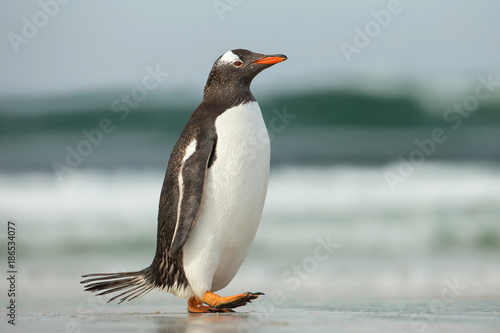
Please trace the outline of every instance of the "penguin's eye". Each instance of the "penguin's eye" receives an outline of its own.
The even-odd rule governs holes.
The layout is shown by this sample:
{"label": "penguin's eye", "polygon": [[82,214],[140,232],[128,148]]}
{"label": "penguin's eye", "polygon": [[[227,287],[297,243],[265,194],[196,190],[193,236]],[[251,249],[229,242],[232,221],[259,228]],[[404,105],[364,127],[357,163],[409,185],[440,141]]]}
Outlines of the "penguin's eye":
{"label": "penguin's eye", "polygon": [[235,67],[238,67],[242,66],[243,63],[241,61],[237,60],[232,63]]}

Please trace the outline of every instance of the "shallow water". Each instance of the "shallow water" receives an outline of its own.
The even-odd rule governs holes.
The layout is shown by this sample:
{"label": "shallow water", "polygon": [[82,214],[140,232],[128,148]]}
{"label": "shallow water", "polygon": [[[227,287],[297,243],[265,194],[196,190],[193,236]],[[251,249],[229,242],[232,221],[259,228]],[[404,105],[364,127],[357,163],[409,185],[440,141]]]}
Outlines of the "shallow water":
{"label": "shallow water", "polygon": [[142,307],[140,312],[107,312],[69,313],[60,312],[50,313],[30,313],[21,315],[16,331],[28,332],[34,330],[38,332],[191,332],[331,332],[491,332],[497,332],[500,325],[500,302],[496,300],[487,300],[471,299],[437,303],[435,299],[423,300],[400,300],[356,301],[344,302],[332,301],[328,304],[300,303],[288,303],[269,307],[264,300],[256,300],[253,304],[246,307],[243,312],[232,314],[187,314],[174,307],[167,307],[157,312],[148,307]]}

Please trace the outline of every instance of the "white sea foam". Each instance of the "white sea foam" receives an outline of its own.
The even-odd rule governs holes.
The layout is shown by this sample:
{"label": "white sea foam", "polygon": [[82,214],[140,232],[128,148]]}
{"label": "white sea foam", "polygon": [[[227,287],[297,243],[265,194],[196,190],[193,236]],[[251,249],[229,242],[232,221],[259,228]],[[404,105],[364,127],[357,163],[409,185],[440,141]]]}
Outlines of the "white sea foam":
{"label": "white sea foam", "polygon": [[[332,232],[358,244],[361,249],[372,246],[389,251],[399,251],[402,245],[407,249],[418,250],[422,243],[438,246],[447,241],[463,246],[496,246],[494,236],[500,237],[500,171],[497,167],[474,164],[463,165],[441,164],[428,164],[398,187],[396,192],[391,192],[384,178],[385,167],[364,167],[350,166],[298,168],[290,167],[271,170],[269,190],[259,240],[273,239],[285,243],[289,240],[302,239],[326,232]],[[89,247],[100,242],[119,242],[124,239],[150,238],[154,241],[159,196],[164,174],[163,170],[144,171],[130,170],[111,173],[96,171],[77,171],[61,183],[51,175],[43,173],[0,174],[0,218],[17,220],[25,238],[36,243],[49,241],[53,244],[77,242],[89,242]],[[487,243],[481,245],[481,236],[486,236]]]}
{"label": "white sea foam", "polygon": [[[465,296],[500,296],[500,265],[496,258],[500,245],[500,171],[497,166],[474,164],[439,164],[427,163],[393,193],[385,183],[384,172],[394,166],[378,167],[340,166],[324,167],[286,167],[271,170],[268,196],[261,225],[252,249],[240,272],[224,293],[239,292],[241,288],[257,287],[268,290],[281,289],[293,298],[322,298],[326,286],[333,297],[432,297],[442,291],[444,279],[458,278],[468,286]],[[0,174],[0,218],[4,221],[10,218],[17,222],[17,239],[21,257],[22,282],[27,299],[39,299],[83,297],[78,281],[78,275],[95,271],[137,270],[149,265],[155,246],[157,208],[164,170],[137,171],[129,170],[112,173],[97,171],[77,171],[61,183],[51,175],[36,173]],[[326,261],[317,263],[296,289],[286,272],[312,261],[319,237],[333,240],[339,245]],[[52,286],[58,286],[58,292],[54,293]]]}

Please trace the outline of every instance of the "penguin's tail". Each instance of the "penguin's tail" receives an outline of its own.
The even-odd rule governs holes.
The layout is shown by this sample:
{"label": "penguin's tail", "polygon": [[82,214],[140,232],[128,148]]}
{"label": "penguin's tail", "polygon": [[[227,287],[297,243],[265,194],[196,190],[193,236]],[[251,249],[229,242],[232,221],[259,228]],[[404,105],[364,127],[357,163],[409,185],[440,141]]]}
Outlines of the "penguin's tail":
{"label": "penguin's tail", "polygon": [[100,292],[96,295],[104,295],[118,293],[109,299],[108,303],[116,299],[121,297],[118,303],[119,304],[127,300],[128,301],[141,297],[156,287],[151,281],[148,268],[141,271],[116,273],[102,273],[82,275],[82,278],[88,278],[80,282],[85,285],[85,291],[96,292]]}

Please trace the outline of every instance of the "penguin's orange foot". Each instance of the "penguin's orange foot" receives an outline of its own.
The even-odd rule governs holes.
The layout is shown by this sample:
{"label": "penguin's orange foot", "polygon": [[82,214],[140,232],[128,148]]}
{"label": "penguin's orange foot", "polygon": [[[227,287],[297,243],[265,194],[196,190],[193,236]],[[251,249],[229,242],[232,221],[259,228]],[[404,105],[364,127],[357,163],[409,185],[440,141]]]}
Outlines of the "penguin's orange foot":
{"label": "penguin's orange foot", "polygon": [[229,313],[234,312],[234,310],[222,308],[215,308],[208,306],[202,304],[204,303],[200,301],[195,297],[191,297],[188,301],[188,307],[187,309],[189,313]]}
{"label": "penguin's orange foot", "polygon": [[226,309],[226,310],[246,305],[246,304],[251,302],[251,300],[255,299],[259,296],[264,294],[260,292],[253,293],[251,292],[247,292],[233,296],[223,297],[220,296],[211,292],[206,292],[201,301],[208,305],[212,308],[217,309]]}

